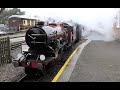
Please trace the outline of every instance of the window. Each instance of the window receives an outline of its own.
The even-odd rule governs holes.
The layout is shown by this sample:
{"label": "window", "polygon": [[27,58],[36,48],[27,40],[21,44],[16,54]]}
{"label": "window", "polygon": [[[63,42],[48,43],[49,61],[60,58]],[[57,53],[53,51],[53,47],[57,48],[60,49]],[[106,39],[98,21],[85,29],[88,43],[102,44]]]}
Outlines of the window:
{"label": "window", "polygon": [[23,24],[25,24],[25,20],[23,20]]}
{"label": "window", "polygon": [[12,20],[12,22],[16,22],[16,20]]}
{"label": "window", "polygon": [[25,21],[24,19],[24,23],[25,25]]}

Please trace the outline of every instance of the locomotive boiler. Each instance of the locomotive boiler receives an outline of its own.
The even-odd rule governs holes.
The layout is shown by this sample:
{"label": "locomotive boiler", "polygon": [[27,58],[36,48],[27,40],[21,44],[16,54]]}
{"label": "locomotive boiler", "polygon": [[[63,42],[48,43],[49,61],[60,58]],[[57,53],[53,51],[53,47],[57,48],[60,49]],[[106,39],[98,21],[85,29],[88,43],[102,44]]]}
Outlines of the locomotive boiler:
{"label": "locomotive boiler", "polygon": [[48,50],[52,50],[58,48],[59,48],[59,44],[60,44],[64,41],[65,37],[65,33],[63,29],[61,28],[63,27],[58,26],[54,25],[56,26],[49,26],[35,27],[29,29],[26,33],[25,39],[27,44],[30,48],[31,49],[37,50],[41,50],[41,51],[46,49]]}
{"label": "locomotive boiler", "polygon": [[30,75],[40,71],[45,71],[49,69],[49,67],[56,64],[56,62],[61,61],[62,54],[68,49],[71,47],[72,47],[73,43],[74,43],[80,40],[81,38],[81,33],[80,26],[79,24],[73,25],[73,26],[66,23],[57,24],[55,23],[50,23],[47,25],[39,25],[31,28],[26,32],[25,39],[26,43],[29,47],[28,51],[25,51],[21,54],[19,54],[17,59],[13,61],[15,66],[17,65],[25,68],[25,73]]}

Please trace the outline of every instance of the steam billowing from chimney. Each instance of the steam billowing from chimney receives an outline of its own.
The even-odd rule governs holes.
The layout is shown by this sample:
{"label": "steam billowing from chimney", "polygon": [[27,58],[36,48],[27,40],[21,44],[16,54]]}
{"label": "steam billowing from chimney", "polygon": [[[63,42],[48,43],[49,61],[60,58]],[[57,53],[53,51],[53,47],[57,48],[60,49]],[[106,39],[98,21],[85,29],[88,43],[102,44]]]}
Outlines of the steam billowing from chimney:
{"label": "steam billowing from chimney", "polygon": [[75,17],[71,19],[74,21],[76,21],[88,27],[89,29],[87,30],[91,29],[92,31],[96,31],[102,34],[103,34],[104,38],[105,39],[101,38],[102,39],[106,41],[110,41],[115,39],[113,36],[114,33],[112,29],[113,24],[115,21],[115,16],[117,15],[118,9],[110,8],[94,8],[92,9],[84,9],[84,12],[80,12],[79,10],[79,17],[73,16]]}
{"label": "steam billowing from chimney", "polygon": [[114,20],[114,18],[117,14],[118,8],[36,8],[38,9],[34,8],[30,8],[30,9],[25,8],[26,10],[26,14],[30,15],[35,14],[41,17],[49,17],[58,19],[59,21],[62,20],[60,21],[67,20],[72,20],[76,22],[80,22],[79,23],[84,25],[93,30],[100,32],[100,33],[105,35],[104,41],[105,40],[113,40],[114,38],[112,37],[113,31],[112,33],[112,28]]}
{"label": "steam billowing from chimney", "polygon": [[[67,8],[62,10],[61,8],[60,10],[58,9],[54,14],[51,12],[52,13],[48,15],[53,15],[53,17],[53,18],[58,17],[56,18],[60,20],[61,16],[63,19],[64,20],[72,20],[79,23],[84,25],[90,29],[87,30],[91,30],[96,31],[102,34],[103,34],[105,42],[106,41],[110,41],[116,39],[113,36],[112,26],[113,26],[114,21],[115,17],[117,14],[118,9],[112,8],[69,8],[69,9]],[[57,14],[57,15],[55,14],[56,12]],[[58,14],[57,12],[58,10]]]}

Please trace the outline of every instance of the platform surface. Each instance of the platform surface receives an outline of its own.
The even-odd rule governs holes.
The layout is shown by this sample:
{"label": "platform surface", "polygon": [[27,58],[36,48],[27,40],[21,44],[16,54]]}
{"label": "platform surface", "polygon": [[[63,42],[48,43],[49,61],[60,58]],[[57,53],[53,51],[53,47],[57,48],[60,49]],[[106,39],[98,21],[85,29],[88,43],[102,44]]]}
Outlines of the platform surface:
{"label": "platform surface", "polygon": [[58,82],[120,82],[120,41],[111,41],[107,42],[98,40],[99,41],[95,40],[96,41],[88,41],[88,45],[87,43],[82,44],[81,46],[74,55],[71,59],[70,61],[62,73],[57,81]]}

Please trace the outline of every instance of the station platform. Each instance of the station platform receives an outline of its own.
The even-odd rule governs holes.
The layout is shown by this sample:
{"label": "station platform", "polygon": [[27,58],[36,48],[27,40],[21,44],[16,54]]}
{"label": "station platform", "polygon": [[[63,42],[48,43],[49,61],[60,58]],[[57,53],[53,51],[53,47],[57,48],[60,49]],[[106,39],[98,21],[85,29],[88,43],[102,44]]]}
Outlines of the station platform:
{"label": "station platform", "polygon": [[109,41],[109,42],[97,40],[95,41],[87,40],[87,41],[77,47],[77,48],[70,56],[64,65],[52,81],[53,82],[120,82],[120,41]]}

